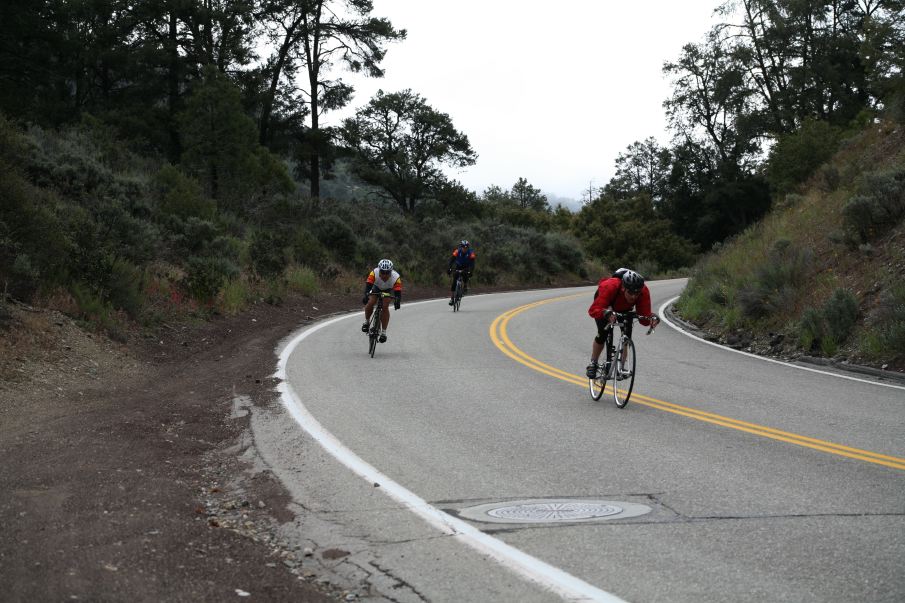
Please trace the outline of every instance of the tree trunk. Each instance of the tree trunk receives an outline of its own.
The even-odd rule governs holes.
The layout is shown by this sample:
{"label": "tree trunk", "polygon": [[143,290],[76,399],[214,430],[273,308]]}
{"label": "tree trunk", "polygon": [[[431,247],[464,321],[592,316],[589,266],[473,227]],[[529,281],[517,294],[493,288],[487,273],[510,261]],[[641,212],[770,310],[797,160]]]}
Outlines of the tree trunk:
{"label": "tree trunk", "polygon": [[170,141],[169,158],[171,162],[177,163],[181,156],[181,147],[177,122],[177,116],[179,97],[179,63],[177,29],[177,17],[175,9],[170,11],[169,18],[169,26],[167,43],[169,59],[168,90],[169,134]]}
{"label": "tree trunk", "polygon": [[290,49],[294,44],[294,33],[297,23],[294,23],[287,31],[278,53],[278,59],[274,67],[274,71],[271,78],[270,87],[262,105],[262,113],[259,125],[260,144],[267,146],[270,137],[269,130],[271,113],[278,83]]}

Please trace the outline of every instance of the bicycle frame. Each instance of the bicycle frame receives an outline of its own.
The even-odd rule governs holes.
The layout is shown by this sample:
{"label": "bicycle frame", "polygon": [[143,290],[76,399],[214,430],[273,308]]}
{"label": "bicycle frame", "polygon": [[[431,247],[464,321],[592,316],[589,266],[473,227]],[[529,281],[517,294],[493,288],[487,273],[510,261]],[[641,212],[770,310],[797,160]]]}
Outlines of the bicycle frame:
{"label": "bicycle frame", "polygon": [[[606,366],[605,374],[600,374],[589,380],[589,389],[592,399],[597,400],[601,397],[606,383],[612,379],[612,392],[616,406],[623,409],[630,398],[636,374],[636,362],[634,342],[629,334],[631,325],[637,318],[647,318],[658,319],[657,315],[641,316],[634,312],[616,313],[615,315],[616,320],[608,326],[605,344]],[[651,333],[656,325],[653,321],[646,334]],[[619,328],[618,339],[614,331],[617,324]]]}
{"label": "bicycle frame", "polygon": [[382,324],[381,319],[384,308],[384,299],[394,296],[392,293],[381,291],[372,291],[368,295],[378,297],[369,321],[368,335],[369,339],[369,353],[372,358],[376,350],[376,346],[379,341],[380,330]]}
{"label": "bicycle frame", "polygon": [[453,311],[455,312],[459,310],[464,292],[465,281],[464,276],[465,270],[457,268],[454,272],[455,278],[455,291],[453,301]]}

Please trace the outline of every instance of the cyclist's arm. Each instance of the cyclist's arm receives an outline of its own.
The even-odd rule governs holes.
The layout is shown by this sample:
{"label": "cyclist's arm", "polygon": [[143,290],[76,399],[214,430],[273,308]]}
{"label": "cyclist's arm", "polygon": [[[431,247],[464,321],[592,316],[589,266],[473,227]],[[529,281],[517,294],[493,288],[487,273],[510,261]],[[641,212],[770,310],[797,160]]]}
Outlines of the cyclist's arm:
{"label": "cyclist's arm", "polygon": [[613,279],[604,280],[599,283],[597,292],[593,302],[587,313],[594,319],[604,318],[604,314],[607,309],[612,309],[613,299],[618,288],[618,282]]}
{"label": "cyclist's arm", "polygon": [[660,319],[653,315],[651,309],[651,299],[649,289],[645,285],[636,304],[636,311],[638,315],[638,319],[639,323],[645,326],[656,326]]}

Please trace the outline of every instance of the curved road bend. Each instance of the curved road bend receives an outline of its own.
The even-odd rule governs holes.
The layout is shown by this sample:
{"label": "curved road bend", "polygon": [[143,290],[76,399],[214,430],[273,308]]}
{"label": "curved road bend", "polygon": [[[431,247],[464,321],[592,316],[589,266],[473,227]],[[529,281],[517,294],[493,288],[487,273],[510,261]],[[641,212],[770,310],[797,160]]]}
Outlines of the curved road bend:
{"label": "curved road bend", "polygon": [[[884,387],[796,369],[729,352],[691,339],[663,324],[652,337],[636,326],[638,376],[632,401],[621,411],[607,397],[592,403],[582,376],[594,327],[586,313],[592,287],[467,297],[457,315],[442,300],[406,305],[392,317],[388,342],[368,359],[359,315],[329,323],[300,341],[286,361],[285,374],[301,405],[347,449],[431,506],[453,515],[478,504],[549,498],[591,499],[646,505],[652,511],[636,517],[579,523],[507,524],[469,521],[470,525],[576,581],[577,590],[551,590],[436,529],[339,464],[285,415],[255,420],[256,439],[261,453],[301,505],[314,512],[303,528],[353,552],[344,563],[385,596],[402,601],[534,601],[620,598],[630,601],[905,601],[905,389]],[[683,279],[650,283],[655,308],[681,290]],[[541,299],[552,301],[515,311]]]}

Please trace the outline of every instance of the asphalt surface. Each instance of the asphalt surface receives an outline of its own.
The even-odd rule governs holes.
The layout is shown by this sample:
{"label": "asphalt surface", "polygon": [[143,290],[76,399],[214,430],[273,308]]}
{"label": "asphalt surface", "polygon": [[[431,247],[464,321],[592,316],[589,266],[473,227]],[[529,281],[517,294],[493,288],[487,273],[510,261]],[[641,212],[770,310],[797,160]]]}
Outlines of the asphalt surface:
{"label": "asphalt surface", "polygon": [[[297,341],[284,370],[297,400],[311,415],[295,419],[317,423],[343,447],[416,497],[454,517],[476,504],[551,499],[595,499],[649,507],[649,514],[591,522],[503,524],[467,519],[468,524],[546,566],[557,568],[580,585],[576,591],[558,590],[526,569],[516,570],[460,537],[442,532],[333,457],[282,409],[258,413],[252,421],[260,456],[284,483],[301,511],[297,526],[319,542],[352,552],[337,564],[336,571],[368,585],[375,599],[406,601],[545,601],[613,596],[630,601],[903,601],[905,590],[905,390],[795,369],[729,352],[691,339],[664,324],[650,337],[636,326],[638,372],[632,402],[620,411],[607,396],[593,403],[583,378],[595,325],[586,314],[593,288],[468,296],[457,314],[443,300],[407,305],[391,316],[388,341],[369,359],[359,315],[337,320]],[[651,283],[655,310],[681,290],[684,280]],[[500,332],[500,315],[527,303],[559,298],[511,315]]]}

